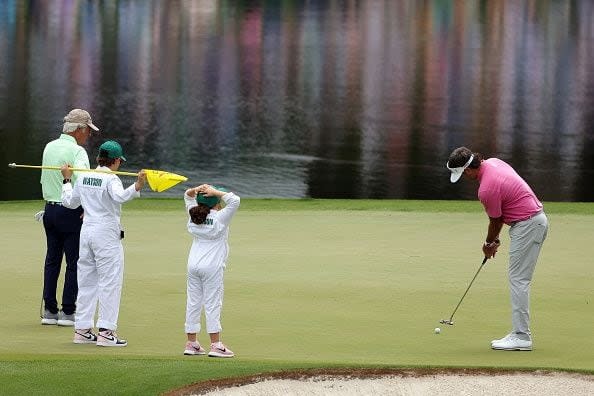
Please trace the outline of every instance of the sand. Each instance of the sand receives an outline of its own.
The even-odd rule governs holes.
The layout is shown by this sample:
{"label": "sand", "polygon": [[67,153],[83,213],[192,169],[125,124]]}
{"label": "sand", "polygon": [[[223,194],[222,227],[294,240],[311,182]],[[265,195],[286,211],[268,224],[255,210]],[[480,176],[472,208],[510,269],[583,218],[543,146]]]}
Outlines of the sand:
{"label": "sand", "polygon": [[496,373],[491,375],[483,373],[455,374],[440,373],[434,375],[424,372],[419,375],[408,373],[404,375],[393,375],[381,377],[361,378],[347,376],[327,375],[315,376],[298,379],[268,378],[250,378],[246,384],[227,384],[225,388],[216,388],[215,382],[211,382],[207,389],[196,384],[193,389],[186,388],[187,394],[201,394],[223,396],[260,396],[293,395],[297,396],[314,395],[382,395],[407,396],[420,395],[425,396],[449,394],[454,395],[540,395],[569,395],[573,396],[594,395],[594,375],[557,372],[522,372],[506,374]]}

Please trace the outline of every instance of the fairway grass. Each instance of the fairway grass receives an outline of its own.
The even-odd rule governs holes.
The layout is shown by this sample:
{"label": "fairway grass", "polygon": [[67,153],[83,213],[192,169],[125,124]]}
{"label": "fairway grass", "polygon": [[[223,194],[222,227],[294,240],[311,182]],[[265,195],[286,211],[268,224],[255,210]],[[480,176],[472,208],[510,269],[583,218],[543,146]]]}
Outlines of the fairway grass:
{"label": "fairway grass", "polygon": [[[537,267],[532,290],[532,327],[535,351],[522,353],[491,351],[489,341],[509,332],[510,312],[506,275],[508,238],[505,226],[502,250],[481,272],[454,318],[455,326],[446,328],[437,322],[449,316],[482,260],[480,248],[488,223],[479,203],[470,201],[308,200],[244,200],[230,230],[230,256],[225,277],[225,299],[222,318],[223,340],[238,354],[232,361],[182,356],[184,341],[186,262],[191,240],[185,229],[184,200],[144,199],[124,205],[122,222],[126,231],[124,284],[118,331],[129,343],[129,347],[105,349],[72,343],[72,329],[38,324],[45,240],[42,224],[33,221],[33,214],[43,206],[39,201],[0,202],[1,258],[0,296],[3,302],[0,329],[0,394],[70,394],[83,389],[88,394],[155,394],[199,380],[252,374],[283,369],[348,366],[383,367],[461,367],[577,370],[594,373],[594,339],[590,336],[594,321],[594,276],[591,245],[594,238],[594,204],[545,203],[551,227]],[[440,336],[432,331],[437,326],[443,327]],[[206,344],[204,331],[199,338]]]}

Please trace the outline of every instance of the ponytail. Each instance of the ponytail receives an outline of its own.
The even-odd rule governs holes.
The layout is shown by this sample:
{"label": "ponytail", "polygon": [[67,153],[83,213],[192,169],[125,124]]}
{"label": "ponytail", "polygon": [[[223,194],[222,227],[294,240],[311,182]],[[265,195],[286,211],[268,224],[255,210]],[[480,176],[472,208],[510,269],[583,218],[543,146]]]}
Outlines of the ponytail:
{"label": "ponytail", "polygon": [[207,206],[205,204],[199,203],[198,205],[194,207],[189,210],[189,214],[192,222],[195,224],[199,225],[204,223],[211,209]]}

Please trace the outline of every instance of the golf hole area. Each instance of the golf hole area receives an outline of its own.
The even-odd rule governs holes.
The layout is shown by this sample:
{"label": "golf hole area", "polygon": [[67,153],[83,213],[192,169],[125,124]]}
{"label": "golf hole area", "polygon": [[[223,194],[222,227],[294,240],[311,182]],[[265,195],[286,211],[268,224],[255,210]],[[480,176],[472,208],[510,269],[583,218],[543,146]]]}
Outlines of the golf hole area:
{"label": "golf hole area", "polygon": [[259,374],[243,377],[210,380],[196,383],[169,392],[165,394],[169,396],[192,395],[252,396],[261,395],[271,396],[282,395],[361,395],[428,396],[448,394],[457,395],[491,395],[514,394],[542,396],[569,394],[573,396],[594,395],[594,375],[571,372],[540,370],[457,369],[453,368],[435,368],[399,369],[381,368],[375,369],[349,368],[329,369],[298,370]]}

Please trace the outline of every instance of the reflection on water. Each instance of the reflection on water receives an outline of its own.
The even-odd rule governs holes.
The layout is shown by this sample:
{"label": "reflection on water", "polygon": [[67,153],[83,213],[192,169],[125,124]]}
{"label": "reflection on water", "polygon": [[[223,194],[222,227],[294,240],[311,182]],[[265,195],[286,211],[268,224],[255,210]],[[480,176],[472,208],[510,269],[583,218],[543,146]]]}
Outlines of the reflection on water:
{"label": "reflection on water", "polygon": [[[544,200],[594,201],[594,3],[588,0],[566,1],[531,0],[523,1],[256,1],[150,1],[140,0],[93,2],[62,0],[31,1],[3,0],[0,12],[0,164],[10,162],[39,164],[45,142],[58,136],[62,118],[73,106],[88,109],[103,133],[91,139],[88,148],[92,160],[101,141],[111,137],[121,142],[129,159],[126,171],[143,167],[168,170],[188,176],[192,184],[216,181],[247,197],[350,197],[442,199],[475,197],[476,187],[469,183],[451,186],[444,164],[451,149],[464,144],[488,156],[497,156],[513,164]],[[0,200],[41,197],[37,172],[1,168]],[[178,195],[185,186],[179,185],[165,194]]]}

